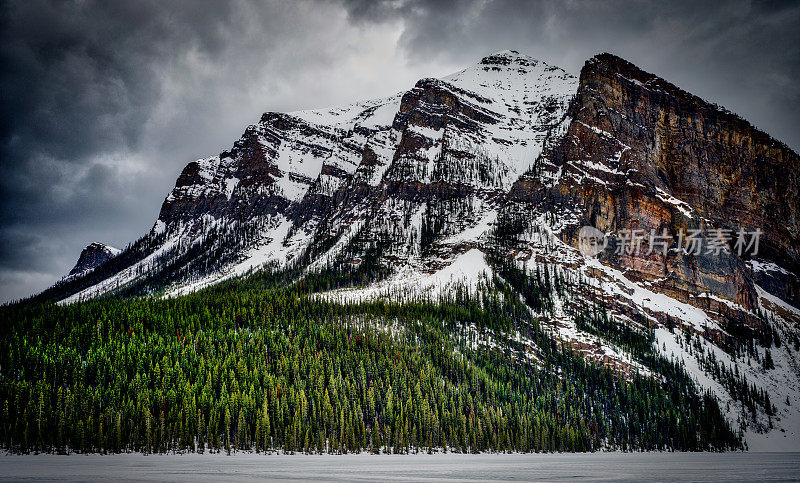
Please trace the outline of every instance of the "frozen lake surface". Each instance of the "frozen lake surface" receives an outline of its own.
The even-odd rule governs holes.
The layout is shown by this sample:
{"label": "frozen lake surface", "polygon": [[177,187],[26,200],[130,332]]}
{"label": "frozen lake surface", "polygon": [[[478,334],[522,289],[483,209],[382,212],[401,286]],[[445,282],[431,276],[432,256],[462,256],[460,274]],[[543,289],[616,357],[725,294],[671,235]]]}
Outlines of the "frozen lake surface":
{"label": "frozen lake surface", "polygon": [[307,480],[365,480],[418,481],[448,480],[463,481],[513,480],[570,480],[639,481],[643,480],[686,481],[755,480],[800,481],[800,453],[649,453],[643,454],[601,453],[588,454],[464,455],[460,454],[414,455],[264,455],[239,453],[229,456],[219,454],[151,455],[132,454],[112,455],[0,455],[0,480],[66,480],[201,481],[246,481],[260,479]]}

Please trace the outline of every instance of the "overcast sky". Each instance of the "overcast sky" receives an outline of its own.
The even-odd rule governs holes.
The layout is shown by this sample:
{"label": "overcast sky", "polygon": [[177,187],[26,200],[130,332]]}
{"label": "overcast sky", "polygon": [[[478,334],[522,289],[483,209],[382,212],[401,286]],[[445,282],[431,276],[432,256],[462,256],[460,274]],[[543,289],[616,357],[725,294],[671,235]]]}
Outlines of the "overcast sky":
{"label": "overcast sky", "polygon": [[262,112],[325,107],[407,90],[421,77],[442,76],[472,64],[489,53],[511,48],[577,73],[587,58],[602,51],[613,52],[697,95],[727,107],[796,150],[800,147],[800,3],[774,1],[697,2],[491,1],[485,0],[421,1],[256,2],[238,1],[71,1],[21,0],[0,3],[0,301],[15,299],[44,289],[70,270],[83,247],[95,240],[121,247],[145,233],[155,221],[160,205],[186,162],[228,149],[248,124],[256,122]]}

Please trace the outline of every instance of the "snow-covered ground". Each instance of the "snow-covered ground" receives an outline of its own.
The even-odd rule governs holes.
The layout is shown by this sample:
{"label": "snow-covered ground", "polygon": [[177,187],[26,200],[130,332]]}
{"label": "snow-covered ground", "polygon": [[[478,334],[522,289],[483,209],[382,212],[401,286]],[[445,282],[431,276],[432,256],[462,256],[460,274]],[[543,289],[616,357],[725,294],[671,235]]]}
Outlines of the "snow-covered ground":
{"label": "snow-covered ground", "polygon": [[454,258],[451,264],[442,269],[431,274],[427,274],[409,267],[404,268],[387,280],[362,288],[341,289],[323,293],[320,296],[331,301],[340,302],[357,302],[385,298],[395,300],[410,300],[426,298],[432,300],[437,300],[440,296],[449,295],[454,287],[459,286],[467,287],[471,290],[475,289],[479,281],[491,276],[492,271],[486,262],[485,255],[478,249],[472,249]]}
{"label": "snow-covered ground", "polygon": [[598,481],[752,481],[760,480],[796,481],[800,472],[800,453],[602,453],[574,454],[452,454],[382,455],[357,454],[343,455],[273,455],[239,453],[228,456],[221,454],[144,455],[138,454],[104,455],[50,455],[0,456],[0,480],[161,481],[248,481],[269,479],[284,480],[367,481],[495,481],[499,480],[538,481],[545,480]]}

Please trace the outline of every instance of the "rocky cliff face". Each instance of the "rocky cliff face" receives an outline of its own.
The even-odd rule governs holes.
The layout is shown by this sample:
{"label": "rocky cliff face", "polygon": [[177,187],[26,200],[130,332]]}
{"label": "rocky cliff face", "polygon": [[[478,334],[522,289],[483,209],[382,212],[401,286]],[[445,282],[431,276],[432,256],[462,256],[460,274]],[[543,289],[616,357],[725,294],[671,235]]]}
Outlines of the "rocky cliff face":
{"label": "rocky cliff face", "polygon": [[89,245],[82,251],[76,264],[69,273],[67,277],[77,276],[83,274],[92,270],[121,253],[121,250],[98,242],[94,242]]}
{"label": "rocky cliff face", "polygon": [[[577,248],[579,228],[588,224],[610,234],[610,248],[600,256],[604,263],[624,271],[633,279],[657,286],[659,291],[693,305],[710,306],[703,294],[714,294],[745,309],[734,315],[727,303],[712,303],[717,312],[739,319],[750,319],[745,312],[754,311],[758,305],[753,272],[744,264],[748,251],[739,257],[735,245],[738,230],[762,230],[757,257],[773,262],[789,272],[798,273],[800,192],[800,161],[797,154],[729,112],[701,100],[611,54],[603,54],[589,60],[582,71],[567,133],[540,162],[541,170],[558,176],[557,182],[546,183],[540,173],[530,173],[519,180],[511,191],[511,200],[523,204],[518,209],[571,213],[559,237]],[[624,233],[640,229],[645,239],[639,253],[612,254]],[[798,305],[796,279],[784,275],[784,280],[770,285],[772,294]],[[679,248],[680,232],[686,233],[699,229],[705,244],[698,255]],[[732,235],[726,251],[707,250],[707,243],[720,229]],[[657,248],[648,254],[650,232],[669,235],[670,245],[666,253]],[[763,284],[769,276],[761,271],[758,275]]]}

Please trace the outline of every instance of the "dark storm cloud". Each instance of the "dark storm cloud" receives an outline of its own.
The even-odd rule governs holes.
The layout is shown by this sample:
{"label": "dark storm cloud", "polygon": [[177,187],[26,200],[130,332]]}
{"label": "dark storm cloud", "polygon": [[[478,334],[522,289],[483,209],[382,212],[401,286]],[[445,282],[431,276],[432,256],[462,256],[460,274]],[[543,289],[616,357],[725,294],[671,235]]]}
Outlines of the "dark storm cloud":
{"label": "dark storm cloud", "polygon": [[148,117],[161,92],[158,74],[176,53],[195,47],[214,55],[223,44],[214,22],[230,21],[231,14],[223,3],[213,2],[197,6],[209,14],[199,17],[175,3],[124,2],[53,2],[28,0],[4,3],[0,15],[2,30],[0,38],[0,117],[1,187],[0,236],[3,246],[0,256],[0,288],[5,298],[24,294],[30,273],[53,274],[54,262],[59,269],[74,256],[75,244],[94,224],[113,223],[113,217],[130,214],[123,204],[131,201],[126,187],[136,187],[144,197],[156,194],[140,186],[141,179],[125,180],[119,168],[99,163],[97,157],[108,153],[131,152],[137,149]]}
{"label": "dark storm cloud", "polygon": [[402,68],[402,61],[392,57],[396,27],[351,26],[342,5],[312,2],[136,1],[90,1],[21,0],[0,2],[0,244],[0,301],[23,296],[47,286],[69,270],[83,246],[95,240],[122,246],[146,232],[155,220],[161,202],[186,162],[226,149],[265,110],[285,110],[314,107],[382,94],[391,83],[377,77],[384,59]]}
{"label": "dark storm cloud", "polygon": [[345,2],[354,22],[373,22],[396,18],[403,19],[405,28],[400,41],[411,60],[437,58],[463,64],[472,62],[489,52],[505,49],[515,49],[577,73],[586,59],[602,51],[612,52],[698,95],[740,114],[762,129],[796,149],[800,146],[800,85],[796,81],[800,72],[800,3],[793,1],[742,1],[720,2],[676,1],[663,2],[555,0],[551,1],[467,0],[427,1],[422,0],[394,1],[349,0]]}
{"label": "dark storm cloud", "polygon": [[502,0],[289,2],[206,1],[93,1],[17,0],[0,3],[0,301],[25,295],[46,287],[70,269],[82,247],[94,240],[122,246],[144,233],[154,221],[160,204],[185,162],[225,150],[262,111],[320,107],[389,94],[410,87],[418,77],[443,75],[473,63],[494,50],[515,49],[577,73],[586,58],[610,50],[708,100],[724,105],[796,149],[800,144],[798,127],[799,91],[795,80],[800,72],[800,6],[790,2],[600,2],[566,1],[516,2]]}

